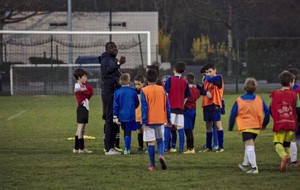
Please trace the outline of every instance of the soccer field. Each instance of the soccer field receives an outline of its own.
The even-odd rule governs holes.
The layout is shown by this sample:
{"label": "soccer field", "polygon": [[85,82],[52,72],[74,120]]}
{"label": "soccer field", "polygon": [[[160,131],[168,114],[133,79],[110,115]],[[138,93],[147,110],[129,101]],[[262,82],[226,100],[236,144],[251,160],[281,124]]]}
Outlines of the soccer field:
{"label": "soccer field", "polygon": [[[265,130],[258,136],[255,146],[259,174],[247,174],[241,171],[237,166],[243,160],[244,146],[236,126],[233,132],[228,132],[228,123],[229,111],[238,95],[225,95],[226,113],[222,118],[223,127],[225,132],[225,153],[199,153],[187,155],[181,154],[166,154],[168,169],[163,171],[158,167],[153,173],[147,170],[149,164],[148,155],[137,153],[137,133],[133,133],[132,152],[130,156],[121,155],[111,156],[105,156],[103,152],[103,132],[102,109],[100,96],[94,95],[91,100],[90,118],[85,135],[96,136],[96,140],[85,140],[86,147],[95,152],[91,154],[72,154],[73,141],[68,141],[67,137],[73,137],[76,131],[76,100],[74,96],[30,96],[0,97],[0,139],[2,139],[0,153],[0,189],[139,189],[264,189],[300,189],[300,168],[292,168],[286,173],[279,173],[280,159],[274,149],[272,127],[272,120]],[[205,141],[205,127],[199,100],[197,105],[198,110],[194,134],[195,138],[195,145],[197,152]],[[261,94],[268,105],[270,101],[267,94]],[[157,166],[159,166],[157,156],[156,158]],[[120,144],[123,145],[123,137]]]}

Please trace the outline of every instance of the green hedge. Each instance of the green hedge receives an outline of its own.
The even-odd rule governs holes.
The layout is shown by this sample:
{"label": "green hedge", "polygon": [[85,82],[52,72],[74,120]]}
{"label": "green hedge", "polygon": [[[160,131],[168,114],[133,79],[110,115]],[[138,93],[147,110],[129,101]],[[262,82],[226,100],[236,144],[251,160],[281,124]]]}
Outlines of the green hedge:
{"label": "green hedge", "polygon": [[278,76],[280,72],[286,69],[293,68],[299,68],[300,62],[300,38],[265,38],[267,39],[260,38],[251,38],[246,40],[247,62],[247,70],[248,76],[254,77],[258,80],[266,80],[269,82],[279,82]]}

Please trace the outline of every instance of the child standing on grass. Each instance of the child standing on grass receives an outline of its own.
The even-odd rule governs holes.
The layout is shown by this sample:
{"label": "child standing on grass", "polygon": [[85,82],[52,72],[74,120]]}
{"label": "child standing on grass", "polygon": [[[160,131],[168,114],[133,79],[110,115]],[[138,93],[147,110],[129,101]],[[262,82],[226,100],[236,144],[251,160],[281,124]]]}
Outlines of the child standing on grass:
{"label": "child standing on grass", "polygon": [[[179,136],[179,153],[183,153],[184,149],[184,114],[183,116],[184,110],[184,106],[186,101],[189,96],[190,98],[190,91],[189,86],[187,82],[183,77],[182,74],[184,73],[185,69],[185,63],[183,62],[176,62],[174,70],[173,68],[174,75],[168,78],[165,83],[164,87],[166,92],[167,92],[171,110],[171,124],[175,126],[178,132]],[[169,151],[168,143],[169,145],[170,135],[170,127],[166,127],[165,130],[165,149]]]}
{"label": "child standing on grass", "polygon": [[[177,152],[176,148],[177,136],[177,130],[175,126],[173,124],[170,129],[171,136],[171,140],[170,138],[169,143],[167,147],[172,147],[170,149],[171,154],[172,153],[176,153]],[[163,87],[165,83],[167,79],[167,78],[171,77],[168,75],[163,75],[161,81]],[[167,129],[167,133],[169,133],[168,129],[169,128],[165,128],[165,130]],[[166,151],[170,150],[167,148]],[[165,143],[167,143],[166,141]]]}
{"label": "child standing on grass", "polygon": [[[229,122],[229,131],[232,131],[234,126],[235,120],[237,121],[238,131],[242,133],[242,139],[245,144],[244,159],[242,163],[238,165],[241,170],[246,171],[246,173],[254,174],[258,174],[258,168],[256,162],[256,156],[254,142],[261,129],[265,129],[268,123],[269,123],[270,115],[268,107],[264,101],[258,96],[254,94],[257,88],[257,81],[253,78],[247,78],[244,85],[245,94],[237,98],[236,102],[235,102],[231,111]],[[250,163],[251,169],[247,168]]]}
{"label": "child standing on grass", "polygon": [[206,147],[207,148],[200,152],[211,152],[212,150],[212,146],[213,126],[216,126],[218,131],[217,130],[218,145],[219,147],[216,152],[218,153],[220,152],[224,152],[224,133],[221,121],[222,97],[223,99],[224,84],[222,76],[217,74],[216,71],[216,67],[212,64],[210,63],[204,66],[207,72],[206,73],[207,77],[205,78],[204,89],[209,92],[210,92],[211,96],[203,96],[202,106],[203,108],[204,121],[206,122]]}
{"label": "child standing on grass", "polygon": [[193,73],[187,73],[185,77],[189,85],[191,95],[187,100],[185,104],[184,121],[184,128],[186,136],[187,148],[187,150],[183,153],[186,154],[194,154],[195,152],[194,145],[194,141],[193,132],[195,123],[196,115],[196,102],[200,97],[200,92],[198,88],[194,85],[195,81],[195,78]]}
{"label": "child standing on grass", "polygon": [[136,119],[135,111],[138,106],[139,106],[139,102],[137,94],[134,88],[133,88],[129,86],[130,82],[130,75],[127,73],[125,73],[120,76],[120,84],[123,86],[117,90],[114,94],[113,111],[113,122],[116,123],[121,123],[121,126],[124,131],[124,142],[125,146],[124,151],[124,155],[130,155],[131,149],[131,131],[136,131],[137,128],[135,119]]}
{"label": "child standing on grass", "polygon": [[272,92],[270,96],[272,100],[270,107],[271,114],[273,118],[274,124],[273,128],[274,134],[274,138],[273,142],[275,143],[275,149],[281,159],[280,171],[287,171],[289,166],[290,156],[290,143],[295,140],[295,133],[297,124],[297,120],[300,115],[300,106],[299,97],[297,92],[291,89],[294,85],[295,77],[293,74],[287,71],[283,71],[279,76],[282,87],[281,89]]}
{"label": "child standing on grass", "polygon": [[160,164],[162,169],[166,171],[167,167],[166,162],[164,156],[164,145],[163,141],[164,135],[164,124],[169,123],[170,119],[170,109],[168,100],[165,92],[162,86],[157,85],[156,83],[158,79],[158,73],[154,70],[148,70],[146,74],[146,78],[149,86],[142,88],[141,95],[142,119],[143,137],[144,141],[148,142],[148,153],[150,161],[150,165],[148,169],[150,171],[155,170],[155,142],[157,142],[157,146]]}
{"label": "child standing on grass", "polygon": [[76,69],[74,73],[74,77],[76,80],[74,91],[78,103],[77,112],[77,129],[75,139],[75,145],[73,151],[73,153],[91,153],[93,152],[85,148],[84,142],[84,138],[83,138],[85,130],[86,124],[88,123],[89,113],[89,99],[92,97],[93,93],[93,88],[89,85],[86,82],[88,73],[84,70],[80,68]]}
{"label": "child standing on grass", "polygon": [[136,109],[136,122],[138,134],[138,139],[137,137],[138,143],[138,151],[144,151],[143,135],[143,131],[141,127],[142,125],[141,109],[140,96],[141,89],[144,87],[144,76],[140,75],[136,75],[134,81],[135,86],[139,101],[140,104],[139,105]]}
{"label": "child standing on grass", "polygon": [[[295,135],[295,141],[292,141],[290,145],[290,150],[291,166],[295,167],[295,168],[299,166],[297,159],[297,140],[299,143],[300,139],[300,131],[299,118],[298,120]],[[299,70],[295,68],[290,68],[292,69],[287,70],[295,76],[295,83],[292,88],[292,90],[296,91],[298,94],[299,97],[300,93],[300,86],[297,84],[296,84],[298,76]]]}

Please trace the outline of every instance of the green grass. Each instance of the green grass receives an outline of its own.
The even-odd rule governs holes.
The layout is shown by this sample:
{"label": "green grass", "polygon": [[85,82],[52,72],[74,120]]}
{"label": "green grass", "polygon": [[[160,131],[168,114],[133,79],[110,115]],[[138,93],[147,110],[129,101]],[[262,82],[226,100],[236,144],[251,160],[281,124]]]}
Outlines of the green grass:
{"label": "green grass", "polygon": [[[229,112],[237,95],[225,95],[226,115],[222,118],[223,126],[225,130],[225,152],[220,154],[214,153],[198,153],[193,155],[171,154],[166,155],[168,168],[165,172],[159,168],[154,172],[147,171],[148,163],[148,156],[134,151],[131,156],[105,156],[103,152],[103,122],[101,118],[102,111],[100,97],[95,95],[91,101],[90,121],[85,134],[94,136],[98,139],[86,141],[86,147],[95,152],[90,155],[80,155],[72,153],[73,142],[66,139],[75,135],[76,129],[76,101],[74,96],[65,96],[25,97],[21,96],[13,97],[0,97],[0,137],[1,141],[0,156],[0,189],[133,189],[299,189],[300,168],[291,170],[287,173],[279,173],[280,159],[276,153],[272,141],[272,123],[269,124],[266,130],[261,132],[256,141],[256,149],[257,161],[260,171],[259,175],[248,175],[241,171],[237,166],[243,159],[244,146],[241,140],[241,136],[236,130],[232,132],[227,132]],[[200,103],[198,101],[198,112],[195,133],[195,145],[197,149],[205,143],[205,130]],[[132,151],[137,149],[136,133],[133,133]],[[270,101],[267,95],[262,95],[268,104]],[[123,144],[123,137],[120,142]]]}

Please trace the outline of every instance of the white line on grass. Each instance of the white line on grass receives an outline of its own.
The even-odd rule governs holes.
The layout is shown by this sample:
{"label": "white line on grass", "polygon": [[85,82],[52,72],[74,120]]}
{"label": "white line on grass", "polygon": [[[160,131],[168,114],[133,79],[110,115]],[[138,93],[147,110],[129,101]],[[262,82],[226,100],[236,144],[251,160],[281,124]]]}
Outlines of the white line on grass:
{"label": "white line on grass", "polygon": [[6,120],[8,121],[14,119],[18,117],[22,114],[26,112],[26,110],[22,110],[22,111],[14,115],[13,115]]}

